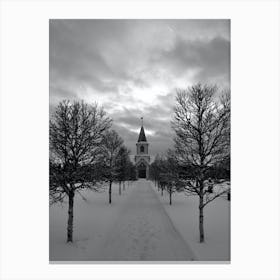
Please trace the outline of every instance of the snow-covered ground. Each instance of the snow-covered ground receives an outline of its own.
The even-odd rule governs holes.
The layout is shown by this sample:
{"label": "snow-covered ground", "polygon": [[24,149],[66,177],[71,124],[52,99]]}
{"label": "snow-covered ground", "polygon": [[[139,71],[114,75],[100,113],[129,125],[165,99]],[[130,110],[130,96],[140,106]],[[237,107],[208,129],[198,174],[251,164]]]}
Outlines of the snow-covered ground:
{"label": "snow-covered ground", "polygon": [[118,184],[113,186],[112,204],[109,206],[107,189],[101,193],[85,191],[81,194],[87,198],[85,202],[80,195],[76,193],[74,207],[74,240],[73,244],[66,243],[67,209],[67,201],[62,205],[58,204],[50,207],[50,261],[124,261],[131,260],[135,261],[144,260],[152,261],[171,260],[192,260],[195,255],[197,260],[229,260],[229,202],[222,198],[206,206],[205,217],[206,244],[198,244],[197,203],[195,197],[186,197],[181,194],[175,194],[173,198],[173,205],[169,206],[166,193],[162,198],[151,182],[144,180],[139,180],[130,185],[120,196],[118,192]]}
{"label": "snow-covered ground", "polygon": [[103,192],[94,192],[86,190],[81,193],[87,200],[85,202],[79,194],[75,194],[74,209],[74,243],[66,243],[66,237],[68,201],[62,204],[57,204],[50,207],[49,216],[49,261],[77,261],[88,260],[92,253],[97,251],[99,244],[102,243],[112,225],[119,215],[119,209],[133,188],[133,184],[131,182],[124,192],[123,190],[121,195],[118,194],[118,184],[114,184],[112,188],[112,204],[108,204],[108,190],[106,187]]}
{"label": "snow-covered ground", "polygon": [[183,193],[174,193],[172,199],[172,205],[169,205],[169,196],[165,191],[163,197],[160,192],[154,187],[155,191],[163,204],[165,209],[172,221],[174,225],[192,249],[196,256],[196,260],[207,261],[230,261],[230,202],[226,200],[226,195],[216,199],[204,207],[204,221],[205,243],[199,243],[199,223],[198,200],[198,196],[187,196]]}

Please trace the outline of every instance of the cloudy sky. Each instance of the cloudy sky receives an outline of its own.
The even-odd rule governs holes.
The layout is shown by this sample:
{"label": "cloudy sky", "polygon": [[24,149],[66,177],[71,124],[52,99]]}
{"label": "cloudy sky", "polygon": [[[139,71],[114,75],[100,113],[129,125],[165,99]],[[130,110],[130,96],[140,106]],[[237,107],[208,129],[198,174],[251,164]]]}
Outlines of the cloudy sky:
{"label": "cloudy sky", "polygon": [[221,87],[229,87],[230,79],[230,22],[226,20],[50,20],[50,113],[62,99],[83,99],[88,102],[97,102],[104,107],[108,114],[114,121],[114,128],[118,131],[133,154],[135,153],[135,146],[141,125],[140,118],[144,116],[144,125],[147,139],[150,143],[150,154],[163,153],[168,148],[172,146],[172,131],[170,125],[177,88],[185,88],[197,82],[217,83]]}

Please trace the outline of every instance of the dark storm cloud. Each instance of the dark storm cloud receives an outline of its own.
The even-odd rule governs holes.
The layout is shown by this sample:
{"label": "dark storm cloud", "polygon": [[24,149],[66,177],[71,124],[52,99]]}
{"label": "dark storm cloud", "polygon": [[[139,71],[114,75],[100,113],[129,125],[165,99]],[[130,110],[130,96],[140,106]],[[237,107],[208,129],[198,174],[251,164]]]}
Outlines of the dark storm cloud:
{"label": "dark storm cloud", "polygon": [[65,82],[74,87],[84,85],[91,87],[103,94],[107,92],[117,91],[118,87],[118,82],[125,79],[126,77],[121,69],[114,69],[109,65],[102,54],[103,45],[110,41],[111,43],[115,40],[121,39],[123,33],[125,35],[125,25],[120,21],[114,24],[110,24],[110,21],[100,20],[91,21],[85,20],[50,20],[50,80],[51,86],[62,87],[63,89]]}
{"label": "dark storm cloud", "polygon": [[181,75],[189,69],[193,69],[197,70],[197,74],[195,76],[195,81],[200,82],[210,82],[212,83],[223,79],[225,84],[229,85],[230,48],[230,42],[222,37],[215,37],[208,41],[197,40],[193,41],[187,41],[177,38],[174,48],[167,51],[163,50],[152,62],[156,64],[160,67],[170,68],[176,75]]}
{"label": "dark storm cloud", "polygon": [[229,86],[230,40],[230,25],[228,20],[50,20],[50,27],[50,111],[54,111],[54,106],[63,99],[84,99],[88,102],[99,102],[114,120],[114,127],[124,139],[126,144],[134,153],[140,127],[140,117],[144,116],[144,123],[148,140],[150,140],[153,154],[163,152],[172,145],[172,130],[170,125],[177,88],[186,87],[198,81],[213,83],[217,83],[221,86]]}

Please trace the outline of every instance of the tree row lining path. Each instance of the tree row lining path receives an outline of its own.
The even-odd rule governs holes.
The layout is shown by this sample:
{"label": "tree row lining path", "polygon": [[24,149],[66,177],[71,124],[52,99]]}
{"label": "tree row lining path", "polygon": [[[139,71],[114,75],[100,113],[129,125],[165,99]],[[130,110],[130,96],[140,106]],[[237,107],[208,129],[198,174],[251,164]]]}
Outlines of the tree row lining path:
{"label": "tree row lining path", "polygon": [[[121,207],[119,216],[111,230],[106,237],[104,244],[100,244],[99,253],[89,260],[93,261],[191,261],[195,259],[190,249],[173,225],[163,206],[152,187],[150,182],[144,179],[141,179],[134,183],[133,188]],[[98,254],[98,259],[95,258]]]}

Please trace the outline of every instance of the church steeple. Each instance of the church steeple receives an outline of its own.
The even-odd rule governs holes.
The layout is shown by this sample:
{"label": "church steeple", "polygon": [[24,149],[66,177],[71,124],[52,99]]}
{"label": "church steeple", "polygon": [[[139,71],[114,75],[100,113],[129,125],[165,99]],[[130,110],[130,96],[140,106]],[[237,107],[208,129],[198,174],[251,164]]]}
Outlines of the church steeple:
{"label": "church steeple", "polygon": [[147,142],[147,139],[146,138],[144,129],[143,124],[143,117],[141,117],[141,128],[138,139],[138,142]]}
{"label": "church steeple", "polygon": [[147,142],[147,141],[144,130],[143,126],[142,126],[139,134],[138,141],[139,142]]}

